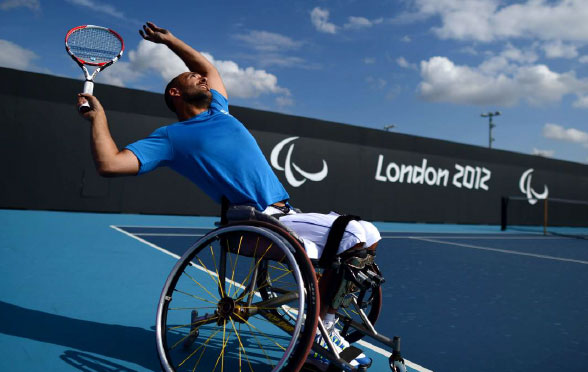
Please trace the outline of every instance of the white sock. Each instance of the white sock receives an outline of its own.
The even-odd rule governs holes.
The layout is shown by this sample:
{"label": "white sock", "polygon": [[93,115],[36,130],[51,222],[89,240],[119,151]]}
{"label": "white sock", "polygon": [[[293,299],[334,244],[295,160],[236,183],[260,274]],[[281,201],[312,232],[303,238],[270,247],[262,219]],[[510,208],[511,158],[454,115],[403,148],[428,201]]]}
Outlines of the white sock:
{"label": "white sock", "polygon": [[323,321],[324,325],[326,329],[331,329],[334,324],[335,318],[335,314],[328,313],[324,316]]}

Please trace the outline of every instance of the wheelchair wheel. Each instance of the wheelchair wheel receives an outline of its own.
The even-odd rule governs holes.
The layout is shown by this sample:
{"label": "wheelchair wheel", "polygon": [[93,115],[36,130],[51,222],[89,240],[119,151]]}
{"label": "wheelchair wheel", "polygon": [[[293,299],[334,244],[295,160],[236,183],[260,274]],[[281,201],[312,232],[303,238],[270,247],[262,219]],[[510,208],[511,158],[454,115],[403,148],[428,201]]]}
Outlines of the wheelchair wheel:
{"label": "wheelchair wheel", "polygon": [[[382,302],[382,289],[380,285],[377,288],[364,290],[354,294],[352,294],[357,302],[360,308],[373,326],[375,324],[380,314]],[[351,327],[345,327],[345,319],[350,319],[363,325],[364,323],[357,309],[353,307],[348,308],[340,308],[337,315],[340,320],[336,325],[342,335],[348,342],[353,343],[358,341],[365,336],[362,332],[355,330]]]}
{"label": "wheelchair wheel", "polygon": [[174,267],[166,282],[159,301],[156,330],[158,352],[163,370],[167,372],[178,371],[298,371],[304,363],[313,341],[318,319],[318,291],[314,270],[300,244],[277,227],[262,222],[252,221],[242,224],[226,226],[210,232],[187,251]]}

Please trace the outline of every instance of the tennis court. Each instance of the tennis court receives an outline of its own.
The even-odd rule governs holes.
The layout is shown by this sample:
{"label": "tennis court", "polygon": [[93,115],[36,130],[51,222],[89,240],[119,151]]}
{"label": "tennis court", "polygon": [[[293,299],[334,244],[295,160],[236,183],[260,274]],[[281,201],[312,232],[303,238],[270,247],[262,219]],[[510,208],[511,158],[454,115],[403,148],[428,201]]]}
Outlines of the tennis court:
{"label": "tennis court", "polygon": [[[520,371],[554,367],[566,371],[583,371],[588,361],[588,316],[585,310],[588,306],[588,240],[566,236],[572,233],[586,235],[586,229],[566,230],[565,236],[543,236],[534,232],[509,231],[501,232],[499,226],[472,226],[380,223],[383,238],[378,251],[378,262],[385,275],[383,313],[376,327],[383,335],[401,335],[404,356],[413,363],[410,369],[442,371]],[[0,371],[158,371],[154,328],[156,306],[165,278],[179,255],[201,236],[212,228],[215,218],[0,210],[0,249],[2,253],[0,276],[3,284],[0,294],[0,347],[2,351]],[[362,343],[361,348],[374,359],[373,371],[389,371],[379,345]]]}

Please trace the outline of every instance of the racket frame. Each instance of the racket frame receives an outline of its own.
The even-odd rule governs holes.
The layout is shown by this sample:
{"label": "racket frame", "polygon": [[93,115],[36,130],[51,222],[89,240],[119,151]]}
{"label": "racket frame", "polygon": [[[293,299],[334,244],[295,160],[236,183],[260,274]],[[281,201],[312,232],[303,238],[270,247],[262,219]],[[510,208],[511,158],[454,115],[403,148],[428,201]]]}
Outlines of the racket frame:
{"label": "racket frame", "polygon": [[[82,69],[84,73],[85,79],[83,93],[93,94],[94,79],[98,73],[114,63],[122,56],[125,46],[122,37],[112,29],[100,26],[92,25],[83,25],[75,27],[68,31],[65,38],[65,49],[70,56]],[[93,28],[105,30],[111,33],[118,38],[121,43],[121,49],[117,56],[111,60],[99,63],[86,61],[74,55],[69,46],[68,41],[70,35],[79,30],[85,28]],[[85,65],[92,66],[96,66],[96,69],[91,75]]]}

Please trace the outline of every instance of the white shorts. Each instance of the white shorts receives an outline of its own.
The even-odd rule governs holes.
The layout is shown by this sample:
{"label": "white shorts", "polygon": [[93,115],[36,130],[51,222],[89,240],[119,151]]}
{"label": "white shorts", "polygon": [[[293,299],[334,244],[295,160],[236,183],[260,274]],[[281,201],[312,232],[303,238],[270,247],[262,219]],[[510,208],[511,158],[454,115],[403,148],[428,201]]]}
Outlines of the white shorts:
{"label": "white shorts", "polygon": [[[314,213],[297,213],[291,210],[289,214],[279,218],[279,221],[299,235],[303,240],[307,254],[312,259],[318,259],[321,255],[327,240],[330,229],[333,223],[339,214],[332,212],[328,214]],[[372,245],[381,239],[380,233],[374,225],[366,221],[361,221],[352,220],[348,224],[337,252],[338,255],[362,242],[366,248]],[[282,212],[276,208],[269,206],[262,212],[270,215],[277,214]]]}

